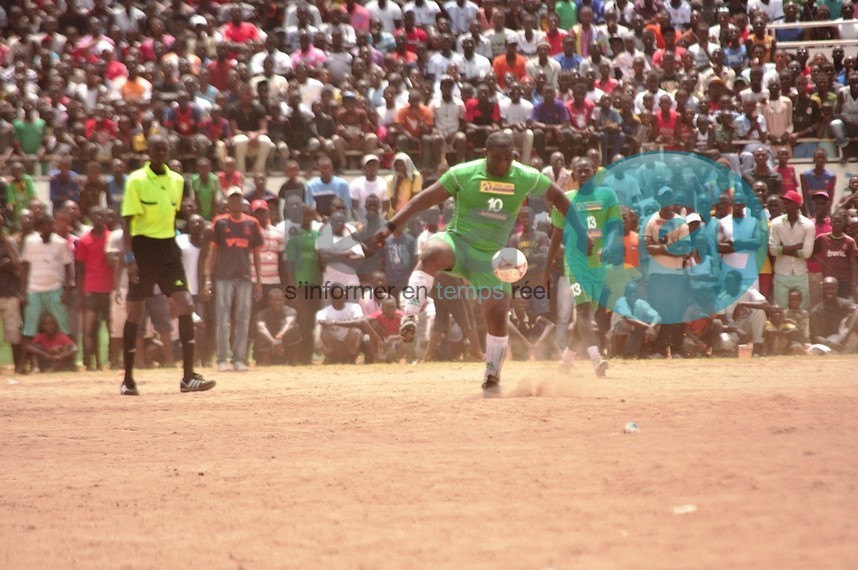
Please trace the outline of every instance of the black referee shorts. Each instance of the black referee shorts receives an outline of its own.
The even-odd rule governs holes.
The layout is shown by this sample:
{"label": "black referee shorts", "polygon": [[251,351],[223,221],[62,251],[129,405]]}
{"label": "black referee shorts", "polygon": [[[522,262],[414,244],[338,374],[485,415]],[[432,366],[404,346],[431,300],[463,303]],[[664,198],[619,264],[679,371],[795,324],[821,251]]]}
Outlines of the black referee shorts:
{"label": "black referee shorts", "polygon": [[165,295],[170,296],[176,291],[189,291],[188,284],[183,264],[181,251],[173,238],[165,239],[157,239],[144,236],[134,236],[131,241],[132,251],[136,259],[139,271],[139,283],[135,284],[129,281],[127,301],[143,301],[153,295],[154,287],[157,284]]}

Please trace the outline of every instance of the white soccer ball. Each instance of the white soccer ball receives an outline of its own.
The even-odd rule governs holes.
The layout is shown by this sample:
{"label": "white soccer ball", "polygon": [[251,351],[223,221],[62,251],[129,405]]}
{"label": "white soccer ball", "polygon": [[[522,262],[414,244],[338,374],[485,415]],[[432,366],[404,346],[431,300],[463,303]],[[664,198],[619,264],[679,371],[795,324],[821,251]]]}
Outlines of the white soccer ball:
{"label": "white soccer ball", "polygon": [[513,283],[518,281],[524,277],[528,268],[527,260],[524,254],[519,250],[515,248],[503,248],[494,255],[492,262],[494,271],[496,275],[502,282]]}

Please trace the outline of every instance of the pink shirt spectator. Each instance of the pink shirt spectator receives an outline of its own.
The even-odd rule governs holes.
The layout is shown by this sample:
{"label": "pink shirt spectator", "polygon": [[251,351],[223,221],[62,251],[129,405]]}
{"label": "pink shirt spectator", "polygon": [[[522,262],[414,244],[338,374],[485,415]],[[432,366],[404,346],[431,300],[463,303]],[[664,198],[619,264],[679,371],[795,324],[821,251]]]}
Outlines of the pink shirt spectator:
{"label": "pink shirt spectator", "polygon": [[291,57],[294,68],[299,63],[304,62],[308,67],[315,68],[323,67],[327,60],[325,52],[316,48],[311,44],[306,51],[297,50]]}

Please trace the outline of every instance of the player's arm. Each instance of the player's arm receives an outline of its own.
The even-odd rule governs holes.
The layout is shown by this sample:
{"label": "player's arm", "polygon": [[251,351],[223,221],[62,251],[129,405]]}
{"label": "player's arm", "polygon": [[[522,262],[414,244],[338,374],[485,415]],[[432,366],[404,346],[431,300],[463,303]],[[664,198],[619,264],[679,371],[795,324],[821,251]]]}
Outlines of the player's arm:
{"label": "player's arm", "polygon": [[452,195],[438,182],[436,182],[426,189],[418,193],[398,212],[391,218],[386,227],[377,232],[374,238],[375,246],[380,249],[384,247],[385,240],[392,234],[391,228],[395,229],[403,226],[412,216],[429,208],[440,204]]}
{"label": "player's arm", "polygon": [[[582,224],[580,217],[576,215],[568,216],[568,211],[571,204],[570,201],[561,188],[552,182],[549,186],[545,196],[549,206],[556,208],[562,215],[566,222],[577,235],[577,239],[576,243],[581,244],[586,243],[587,251],[588,256],[592,248],[592,243],[589,238],[586,229]],[[550,258],[547,260],[549,264],[554,260]]]}

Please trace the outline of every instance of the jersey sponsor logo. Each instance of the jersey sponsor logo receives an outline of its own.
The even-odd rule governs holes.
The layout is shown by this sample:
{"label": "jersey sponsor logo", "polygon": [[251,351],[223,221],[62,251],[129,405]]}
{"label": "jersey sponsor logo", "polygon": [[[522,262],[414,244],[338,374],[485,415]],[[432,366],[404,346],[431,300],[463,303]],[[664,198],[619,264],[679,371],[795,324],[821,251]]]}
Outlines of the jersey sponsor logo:
{"label": "jersey sponsor logo", "polygon": [[515,185],[511,183],[484,180],[480,182],[480,192],[487,193],[505,195],[514,195],[515,191]]}
{"label": "jersey sponsor logo", "polygon": [[226,247],[247,248],[249,247],[249,240],[244,238],[226,238],[225,243]]}

